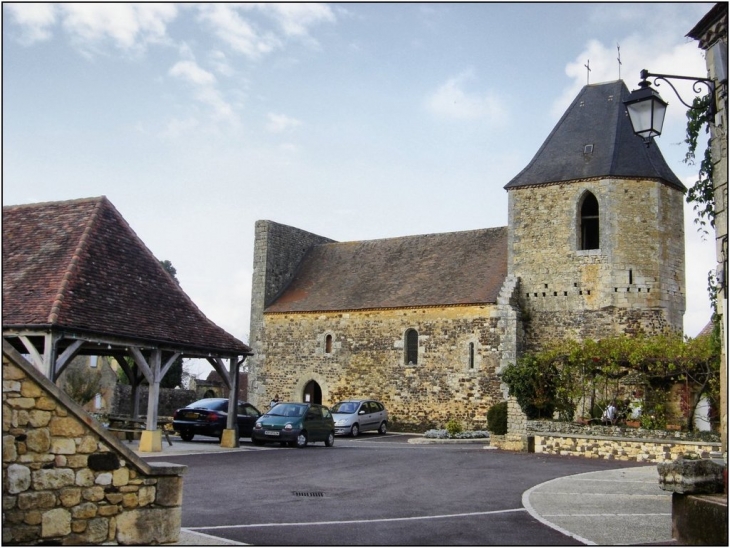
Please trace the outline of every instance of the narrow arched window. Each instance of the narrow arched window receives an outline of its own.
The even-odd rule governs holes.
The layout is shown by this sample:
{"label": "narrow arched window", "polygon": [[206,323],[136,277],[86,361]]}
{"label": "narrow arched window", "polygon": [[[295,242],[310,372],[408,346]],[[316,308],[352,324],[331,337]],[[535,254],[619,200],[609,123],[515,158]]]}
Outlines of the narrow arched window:
{"label": "narrow arched window", "polygon": [[325,340],[325,353],[329,354],[330,353],[332,352],[332,334],[327,334]]}
{"label": "narrow arched window", "polygon": [[405,365],[418,365],[418,332],[414,329],[408,329],[405,334]]}
{"label": "narrow arched window", "polygon": [[599,204],[594,194],[587,192],[583,199],[580,211],[580,250],[600,249],[599,212]]}
{"label": "narrow arched window", "polygon": [[474,369],[475,350],[475,346],[473,342],[469,342],[469,350],[468,363],[469,369]]}

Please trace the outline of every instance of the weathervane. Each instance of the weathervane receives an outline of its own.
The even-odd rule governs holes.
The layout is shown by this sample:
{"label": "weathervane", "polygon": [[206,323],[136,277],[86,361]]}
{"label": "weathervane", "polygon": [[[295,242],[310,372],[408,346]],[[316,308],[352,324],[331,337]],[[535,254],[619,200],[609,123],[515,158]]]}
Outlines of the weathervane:
{"label": "weathervane", "polygon": [[590,73],[591,70],[589,64],[590,64],[590,60],[589,60],[586,62],[588,63],[583,66],[587,68],[587,85],[589,85]]}
{"label": "weathervane", "polygon": [[619,67],[619,80],[621,80],[621,66],[622,64],[620,56],[620,46],[617,42],[617,46],[618,56],[617,58]]}

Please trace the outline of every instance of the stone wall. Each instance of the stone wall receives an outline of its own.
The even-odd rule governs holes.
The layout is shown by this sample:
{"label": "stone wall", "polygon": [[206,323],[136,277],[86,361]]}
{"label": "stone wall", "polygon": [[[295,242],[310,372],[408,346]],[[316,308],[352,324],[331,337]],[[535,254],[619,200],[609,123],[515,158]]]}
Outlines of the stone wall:
{"label": "stone wall", "polygon": [[707,459],[711,452],[718,451],[721,443],[716,443],[697,441],[685,441],[673,439],[632,438],[592,435],[594,436],[551,433],[534,433],[534,453],[541,453],[604,459],[643,462],[662,462],[674,460],[683,454],[697,454]]}
{"label": "stone wall", "polygon": [[[510,228],[509,275],[519,278],[523,325],[527,350],[538,348],[546,342],[560,338],[585,339],[642,330],[652,333],[668,327],[681,331],[685,304],[683,193],[655,180],[590,179],[580,181],[509,190],[509,222]],[[580,250],[580,203],[586,192],[594,193],[599,203],[600,249]]]}
{"label": "stone wall", "polygon": [[[158,416],[163,417],[172,417],[176,409],[183,407],[199,399],[195,390],[188,390],[164,388],[160,388],[159,392],[158,407]],[[131,389],[130,385],[117,384],[115,388],[113,400],[110,413],[114,415],[131,415],[132,410]],[[149,386],[142,386],[139,388],[140,410],[146,410],[146,403],[148,399]]]}
{"label": "stone wall", "polygon": [[525,431],[529,434],[548,432],[584,436],[606,436],[641,439],[658,439],[674,441],[693,441],[707,443],[719,443],[720,439],[719,434],[712,432],[695,432],[664,430],[650,430],[642,428],[632,428],[623,426],[585,425],[569,422],[541,420],[527,420],[525,424]]}
{"label": "stone wall", "polygon": [[107,544],[158,544],[176,542],[179,538],[184,466],[167,463],[147,463],[107,433],[103,427],[3,341],[3,455],[2,544],[52,544],[56,545]]}
{"label": "stone wall", "polygon": [[248,399],[263,410],[274,393],[267,400],[265,385],[257,379],[257,373],[265,360],[266,352],[262,344],[265,338],[264,323],[264,310],[289,283],[296,272],[299,265],[306,254],[313,246],[333,242],[333,240],[293,227],[265,220],[258,220],[255,225],[254,253],[250,325],[250,345],[254,353],[249,359],[249,386]]}
{"label": "stone wall", "polygon": [[724,316],[720,322],[722,347],[721,368],[721,385],[720,428],[723,435],[723,453],[727,454],[728,410],[727,362],[728,326],[728,257],[730,253],[728,246],[728,121],[728,80],[716,72],[722,67],[727,71],[728,25],[727,5],[723,12],[717,13],[715,20],[705,29],[699,40],[699,47],[705,50],[705,57],[709,75],[715,82],[717,88],[715,92],[717,111],[714,124],[710,125],[711,139],[711,154],[713,166],[715,248],[717,261],[716,272],[724,274],[724,278],[718,285],[718,313]]}
{"label": "stone wall", "polygon": [[[256,377],[261,388],[258,401],[253,403],[261,408],[277,393],[283,399],[302,401],[304,387],[310,379],[316,381],[322,390],[322,402],[329,406],[347,397],[366,397],[378,399],[386,405],[392,418],[399,426],[423,429],[443,425],[450,419],[460,420],[466,429],[485,429],[488,408],[503,399],[497,372],[503,352],[497,305],[484,305],[341,312],[333,313],[265,314],[266,343]],[[411,327],[419,333],[418,365],[404,364],[404,334]],[[474,368],[469,367],[469,344],[474,343]],[[326,335],[332,335],[332,352],[325,352]]]}

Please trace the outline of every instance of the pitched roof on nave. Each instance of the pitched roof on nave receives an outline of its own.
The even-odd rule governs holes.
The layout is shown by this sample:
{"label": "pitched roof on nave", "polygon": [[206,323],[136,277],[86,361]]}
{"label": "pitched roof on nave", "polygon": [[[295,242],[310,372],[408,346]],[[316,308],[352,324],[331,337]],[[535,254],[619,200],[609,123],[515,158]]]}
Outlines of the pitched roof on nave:
{"label": "pitched roof on nave", "polygon": [[330,311],[495,303],[507,271],[507,227],[374,240],[324,244],[313,247],[304,258],[293,280],[274,302],[265,309],[267,313]]}

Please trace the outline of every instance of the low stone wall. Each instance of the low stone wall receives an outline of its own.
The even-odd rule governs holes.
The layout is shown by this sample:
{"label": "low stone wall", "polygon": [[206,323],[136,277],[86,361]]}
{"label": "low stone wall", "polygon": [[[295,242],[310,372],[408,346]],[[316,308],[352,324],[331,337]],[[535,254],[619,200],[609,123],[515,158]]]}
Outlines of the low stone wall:
{"label": "low stone wall", "polygon": [[3,359],[2,544],[82,545],[87,544],[149,545],[177,542],[180,530],[184,466],[167,463],[147,463],[113,437],[93,418],[31,365],[7,343],[3,340]]}
{"label": "low stone wall", "polygon": [[633,438],[592,435],[576,435],[556,433],[534,433],[534,452],[539,453],[565,455],[604,459],[643,462],[662,462],[674,460],[682,454],[696,454],[704,458],[709,458],[711,452],[720,450],[720,443],[671,439]]}
{"label": "low stone wall", "polygon": [[707,443],[721,442],[718,433],[706,432],[692,432],[661,430],[649,430],[641,428],[632,428],[620,426],[613,426],[593,425],[589,426],[576,423],[544,420],[527,420],[526,425],[526,431],[528,435],[537,434],[548,432],[582,436],[605,436],[638,439],[655,439],[675,441],[693,441]]}
{"label": "low stone wall", "polygon": [[719,436],[714,433],[697,433],[597,425],[588,426],[575,423],[541,420],[518,420],[525,415],[516,412],[519,408],[517,403],[510,398],[508,409],[512,418],[519,423],[514,427],[510,422],[507,436],[491,436],[490,445],[506,450],[610,459],[644,462],[663,462],[675,459],[681,454],[696,454],[706,459],[712,453],[720,450]]}

